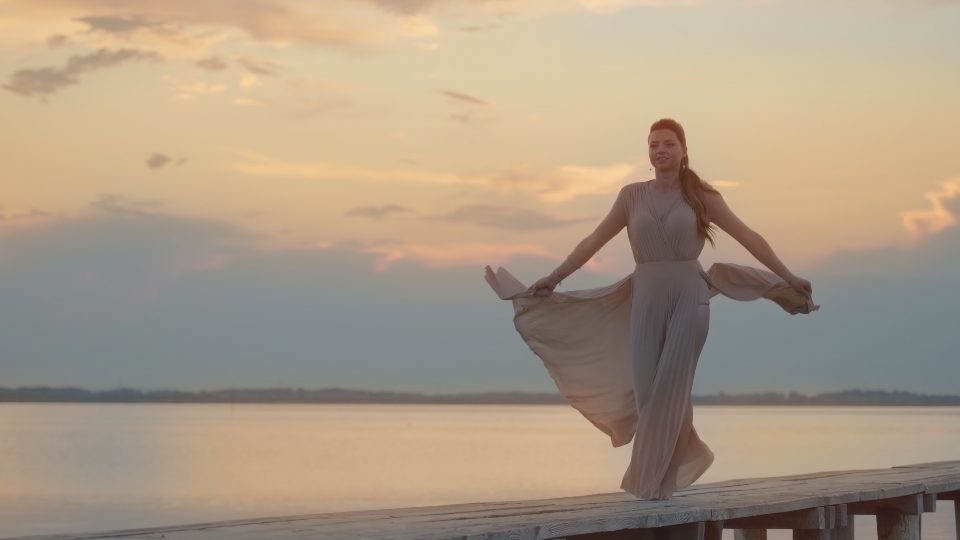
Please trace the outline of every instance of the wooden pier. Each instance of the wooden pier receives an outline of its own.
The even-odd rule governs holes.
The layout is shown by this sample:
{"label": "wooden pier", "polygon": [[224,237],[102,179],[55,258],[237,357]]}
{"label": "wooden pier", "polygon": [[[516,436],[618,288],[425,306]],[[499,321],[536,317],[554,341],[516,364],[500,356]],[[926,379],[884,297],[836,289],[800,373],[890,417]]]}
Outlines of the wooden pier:
{"label": "wooden pier", "polygon": [[387,539],[406,540],[475,539],[662,540],[719,540],[723,529],[734,529],[736,540],[765,540],[769,529],[792,529],[794,540],[854,540],[854,515],[876,515],[878,540],[920,540],[920,515],[938,510],[938,502],[950,501],[958,517],[958,540],[960,536],[960,460],[874,470],[825,472],[795,476],[736,480],[694,486],[677,493],[673,499],[662,501],[639,501],[623,493],[516,502],[486,503],[311,515],[248,520],[103,533],[60,535],[28,538],[51,540],[127,539],[138,540],[306,540]]}

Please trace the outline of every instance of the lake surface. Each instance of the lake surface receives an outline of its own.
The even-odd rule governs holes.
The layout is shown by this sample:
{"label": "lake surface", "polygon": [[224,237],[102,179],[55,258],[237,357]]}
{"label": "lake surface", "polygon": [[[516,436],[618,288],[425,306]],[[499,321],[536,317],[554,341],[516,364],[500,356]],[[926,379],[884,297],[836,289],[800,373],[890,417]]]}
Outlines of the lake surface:
{"label": "lake surface", "polygon": [[[79,404],[4,404],[0,404],[0,538],[26,535],[107,530],[245,518],[381,508],[556,497],[617,491],[629,458],[629,447],[614,449],[606,438],[571,408],[561,406]],[[694,421],[701,436],[716,453],[716,462],[699,482],[833,470],[877,468],[906,464],[960,459],[960,408],[711,407],[696,407]],[[952,506],[942,503],[937,513],[923,516],[923,538],[933,540],[954,540]],[[857,517],[857,539],[876,539],[873,517]],[[778,530],[771,539],[791,538]]]}

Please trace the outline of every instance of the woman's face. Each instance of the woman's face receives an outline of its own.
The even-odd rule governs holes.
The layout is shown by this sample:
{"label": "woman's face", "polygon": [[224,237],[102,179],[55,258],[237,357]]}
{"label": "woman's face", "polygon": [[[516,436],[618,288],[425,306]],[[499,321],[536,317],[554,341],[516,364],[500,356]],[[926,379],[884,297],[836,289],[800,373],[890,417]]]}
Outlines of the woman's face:
{"label": "woman's face", "polygon": [[677,136],[672,130],[664,129],[651,132],[648,138],[650,163],[659,171],[665,172],[679,169],[682,159],[686,154],[686,148],[682,147]]}

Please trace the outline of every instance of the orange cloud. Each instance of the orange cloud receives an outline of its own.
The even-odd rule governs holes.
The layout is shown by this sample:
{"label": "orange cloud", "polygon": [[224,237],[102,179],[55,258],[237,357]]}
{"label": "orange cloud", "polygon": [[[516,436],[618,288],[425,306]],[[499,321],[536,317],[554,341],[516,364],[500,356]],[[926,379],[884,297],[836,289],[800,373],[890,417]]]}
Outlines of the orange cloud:
{"label": "orange cloud", "polygon": [[404,260],[418,262],[424,267],[438,269],[470,266],[501,265],[518,256],[529,256],[562,261],[562,256],[555,255],[542,247],[534,244],[482,243],[453,243],[434,245],[412,242],[388,241],[371,244],[366,244],[349,241],[333,241],[325,240],[311,243],[300,249],[316,250],[339,249],[376,256],[374,268],[377,272],[387,271],[395,262]]}
{"label": "orange cloud", "polygon": [[[433,35],[437,30],[429,21],[415,16],[398,17],[379,10],[373,10],[367,5],[341,0],[314,3],[294,0],[245,0],[241,2],[230,0],[142,0],[133,3],[110,0],[11,0],[15,15],[24,22],[47,22],[60,19],[106,21],[111,24],[99,24],[90,35],[102,38],[148,39],[151,35],[171,42],[178,41],[191,46],[202,42],[181,29],[199,30],[206,34],[213,29],[242,31],[257,40],[279,43],[299,43],[335,46],[351,46],[394,39],[399,37]],[[134,25],[137,20],[143,24]]]}
{"label": "orange cloud", "polygon": [[923,197],[932,203],[932,209],[906,211],[901,213],[902,223],[907,230],[914,238],[918,239],[935,234],[943,229],[957,225],[959,219],[948,206],[955,199],[960,199],[960,178],[941,182],[942,190],[925,193]]}
{"label": "orange cloud", "polygon": [[[705,0],[335,0],[316,2],[305,0],[139,0],[135,2],[118,2],[114,0],[7,0],[7,10],[18,34],[34,40],[56,34],[65,39],[70,27],[79,30],[78,24],[88,25],[90,32],[74,32],[73,36],[100,48],[117,46],[116,40],[131,42],[174,56],[164,45],[187,52],[201,53],[213,43],[224,38],[222,31],[239,30],[257,40],[285,44],[316,44],[348,48],[399,39],[438,36],[441,32],[436,24],[422,16],[428,13],[438,18],[453,16],[459,19],[466,12],[482,18],[535,17],[553,13],[584,11],[614,13],[629,7],[661,7],[702,4]],[[420,44],[428,49],[437,47],[436,43]]]}
{"label": "orange cloud", "polygon": [[636,170],[635,166],[619,163],[600,167],[562,166],[553,171],[544,172],[532,170],[522,165],[510,166],[488,174],[463,175],[425,171],[399,169],[387,170],[314,162],[296,162],[280,160],[247,152],[240,152],[241,160],[234,163],[233,168],[243,174],[254,176],[266,176],[319,179],[331,181],[358,180],[477,186],[509,194],[518,193],[534,195],[546,202],[563,202],[581,195],[615,193],[622,187],[624,180]]}
{"label": "orange cloud", "polygon": [[438,245],[431,245],[411,243],[396,243],[362,248],[358,251],[379,256],[374,266],[377,272],[388,270],[392,264],[401,260],[409,260],[421,262],[427,268],[446,268],[467,266],[502,265],[517,256],[531,256],[559,260],[563,259],[538,246],[531,244],[505,244],[473,243]]}
{"label": "orange cloud", "polygon": [[588,10],[600,13],[615,13],[623,9],[630,7],[638,7],[657,8],[687,6],[693,6],[707,3],[708,0],[579,0],[580,5]]}
{"label": "orange cloud", "polygon": [[712,186],[717,187],[732,188],[740,186],[740,183],[735,181],[717,180],[709,182]]}

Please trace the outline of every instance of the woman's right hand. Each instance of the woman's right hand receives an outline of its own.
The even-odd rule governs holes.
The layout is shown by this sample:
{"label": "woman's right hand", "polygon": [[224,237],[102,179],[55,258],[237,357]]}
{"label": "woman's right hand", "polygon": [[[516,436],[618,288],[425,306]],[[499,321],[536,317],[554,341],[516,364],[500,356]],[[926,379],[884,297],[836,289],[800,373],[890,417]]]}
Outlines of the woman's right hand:
{"label": "woman's right hand", "polygon": [[549,291],[553,291],[560,281],[559,276],[555,273],[551,273],[551,274],[539,280],[529,287],[529,290],[536,294],[540,290],[545,289]]}
{"label": "woman's right hand", "polygon": [[794,275],[786,282],[799,294],[807,298],[812,298],[812,284],[807,280]]}

